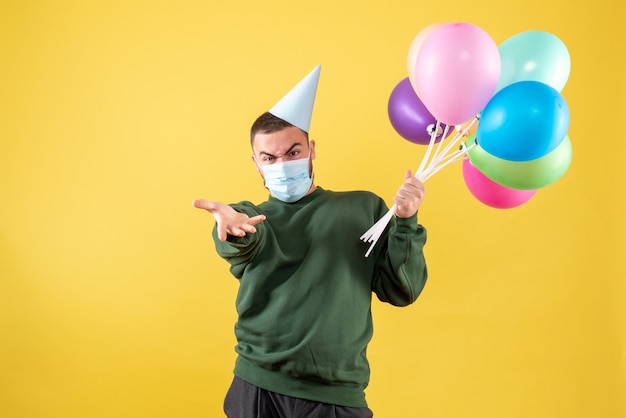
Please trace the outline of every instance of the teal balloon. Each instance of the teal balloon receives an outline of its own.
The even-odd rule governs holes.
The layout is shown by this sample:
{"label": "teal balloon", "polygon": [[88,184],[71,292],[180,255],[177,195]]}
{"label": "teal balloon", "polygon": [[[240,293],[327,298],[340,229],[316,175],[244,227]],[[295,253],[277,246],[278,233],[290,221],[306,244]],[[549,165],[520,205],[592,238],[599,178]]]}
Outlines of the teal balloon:
{"label": "teal balloon", "polygon": [[496,92],[513,83],[521,81],[538,81],[548,85],[560,92],[567,82],[571,68],[571,59],[567,47],[556,35],[543,31],[534,30],[519,33],[504,41],[498,48],[501,60],[501,70],[500,77]]}
{"label": "teal balloon", "polygon": [[567,134],[558,146],[548,154],[538,159],[523,162],[505,160],[491,155],[478,145],[474,146],[476,134],[472,134],[465,143],[469,160],[477,169],[494,182],[513,189],[524,190],[533,190],[545,187],[555,182],[563,176],[570,166],[572,158],[572,144]]}

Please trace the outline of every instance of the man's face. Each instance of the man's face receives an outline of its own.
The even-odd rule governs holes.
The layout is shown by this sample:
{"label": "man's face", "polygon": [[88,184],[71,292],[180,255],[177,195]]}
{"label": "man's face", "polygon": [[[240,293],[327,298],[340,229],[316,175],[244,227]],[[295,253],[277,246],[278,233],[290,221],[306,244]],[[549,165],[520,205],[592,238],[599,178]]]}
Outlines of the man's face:
{"label": "man's face", "polygon": [[306,158],[310,156],[312,161],[315,157],[315,144],[314,140],[308,141],[306,135],[299,128],[293,127],[289,127],[284,129],[270,133],[257,133],[254,138],[252,159],[256,163],[258,172],[261,166]]}

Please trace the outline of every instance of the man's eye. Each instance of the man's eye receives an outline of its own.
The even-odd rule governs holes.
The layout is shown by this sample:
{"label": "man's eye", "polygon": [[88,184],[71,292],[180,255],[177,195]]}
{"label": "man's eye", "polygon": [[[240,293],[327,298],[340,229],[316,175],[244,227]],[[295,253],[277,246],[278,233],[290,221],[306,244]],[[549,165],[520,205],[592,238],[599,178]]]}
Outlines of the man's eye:
{"label": "man's eye", "polygon": [[291,156],[297,156],[299,153],[299,151],[292,151],[288,154]]}

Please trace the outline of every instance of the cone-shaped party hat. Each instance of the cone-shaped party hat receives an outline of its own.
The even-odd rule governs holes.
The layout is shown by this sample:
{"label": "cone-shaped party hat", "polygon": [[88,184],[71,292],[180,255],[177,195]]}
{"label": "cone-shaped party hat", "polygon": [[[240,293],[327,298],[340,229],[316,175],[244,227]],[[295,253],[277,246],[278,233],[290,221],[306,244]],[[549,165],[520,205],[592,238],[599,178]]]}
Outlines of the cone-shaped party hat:
{"label": "cone-shaped party hat", "polygon": [[286,121],[308,133],[309,131],[313,107],[314,103],[321,69],[321,65],[318,65],[303,79],[277,103],[268,112]]}

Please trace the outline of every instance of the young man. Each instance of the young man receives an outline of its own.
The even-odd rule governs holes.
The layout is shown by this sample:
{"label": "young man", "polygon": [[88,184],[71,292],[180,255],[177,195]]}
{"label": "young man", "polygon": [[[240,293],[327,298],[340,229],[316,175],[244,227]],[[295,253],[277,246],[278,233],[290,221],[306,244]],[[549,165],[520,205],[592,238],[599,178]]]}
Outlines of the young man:
{"label": "young man", "polygon": [[396,215],[370,255],[364,256],[368,246],[358,238],[389,210],[384,201],[372,193],[363,191],[335,192],[316,186],[313,180],[314,141],[308,138],[310,117],[319,71],[319,66],[276,105],[256,120],[251,129],[252,159],[270,193],[268,201],[255,205],[247,200],[233,205],[196,199],[193,206],[211,212],[216,222],[213,234],[218,254],[230,263],[230,271],[240,282],[236,305],[239,318],[235,328],[238,356],[234,371],[235,377],[225,399],[224,409],[228,417],[248,418],[289,417],[372,417],[364,395],[370,373],[366,350],[373,333],[371,311],[372,292],[382,301],[399,306],[409,305],[416,300],[424,286],[427,276],[426,264],[422,250],[426,240],[426,230],[417,223],[417,211],[424,196],[424,186],[407,171],[404,181],[393,200],[397,206]]}

